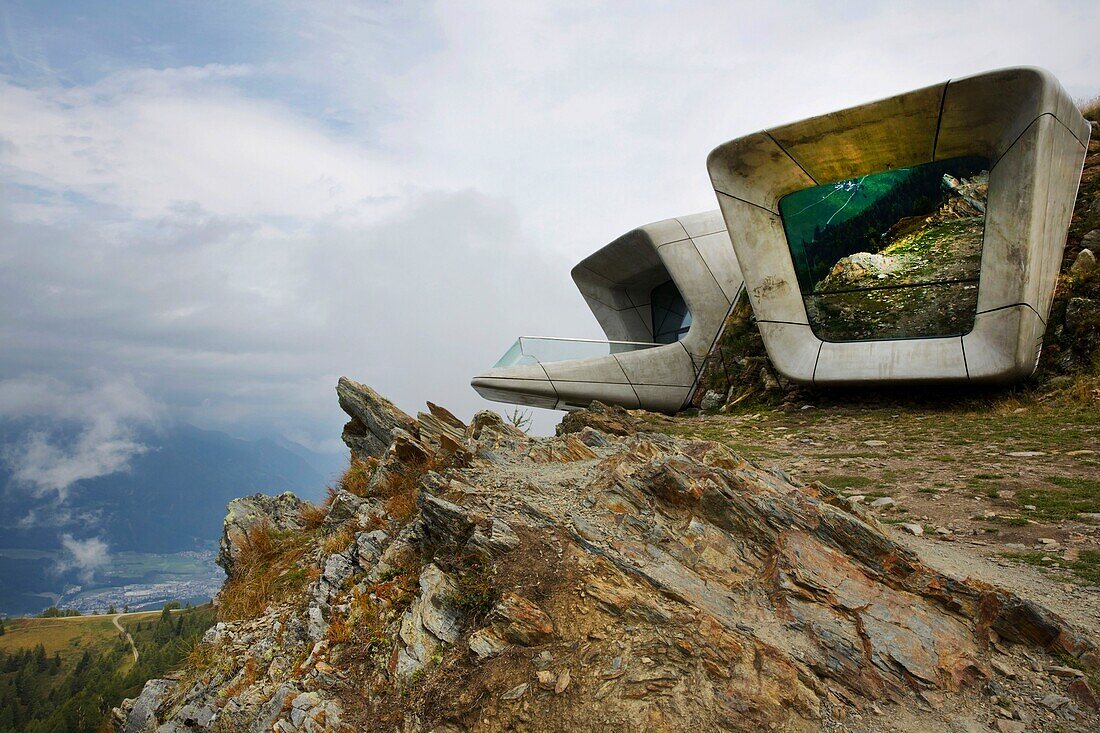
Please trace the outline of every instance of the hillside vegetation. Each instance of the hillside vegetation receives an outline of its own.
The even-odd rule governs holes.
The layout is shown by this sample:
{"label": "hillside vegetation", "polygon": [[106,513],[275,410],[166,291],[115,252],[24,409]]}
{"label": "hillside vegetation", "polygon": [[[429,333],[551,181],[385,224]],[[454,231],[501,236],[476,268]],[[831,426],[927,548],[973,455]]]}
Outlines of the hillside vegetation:
{"label": "hillside vegetation", "polygon": [[[0,636],[0,733],[95,733],[108,725],[109,711],[126,697],[137,694],[148,679],[163,675],[186,658],[203,632],[213,623],[213,609],[209,606],[191,609],[110,616],[20,619],[8,619],[4,624],[5,633]],[[131,635],[139,657],[135,663],[131,646],[112,622],[116,617]]]}

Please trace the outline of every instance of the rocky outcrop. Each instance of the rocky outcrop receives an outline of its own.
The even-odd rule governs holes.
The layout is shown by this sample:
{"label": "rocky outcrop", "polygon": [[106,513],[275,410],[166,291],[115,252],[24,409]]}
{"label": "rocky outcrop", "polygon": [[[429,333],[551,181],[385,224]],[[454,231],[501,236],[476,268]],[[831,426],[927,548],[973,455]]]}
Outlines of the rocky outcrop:
{"label": "rocky outcrop", "polygon": [[340,406],[352,419],[344,426],[342,437],[355,459],[364,459],[370,456],[381,456],[391,444],[395,430],[403,430],[413,436],[417,436],[417,425],[413,419],[369,387],[341,376],[336,388]]}
{"label": "rocky outcrop", "polygon": [[[871,711],[908,718],[913,730],[985,728],[995,725],[988,696],[1017,701],[1022,714],[1045,715],[1067,730],[1088,731],[1100,721],[1089,707],[1090,681],[1069,673],[1100,669],[1094,642],[1058,616],[1001,588],[939,572],[890,538],[869,513],[820,484],[801,484],[780,470],[749,463],[720,444],[643,433],[615,437],[588,424],[551,440],[530,438],[489,413],[480,413],[461,434],[459,451],[403,433],[430,456],[403,458],[394,444],[372,468],[414,482],[413,511],[383,492],[367,497],[379,514],[344,511],[345,519],[308,531],[307,586],[253,618],[218,623],[195,658],[211,660],[171,685],[151,686],[119,715],[126,730],[428,731],[586,730],[751,731],[883,730]],[[1019,670],[1069,670],[1033,676]]]}
{"label": "rocky outcrop", "polygon": [[260,494],[233,500],[227,507],[227,514],[223,522],[223,530],[217,562],[229,576],[233,576],[234,566],[241,553],[250,543],[250,530],[263,524],[277,531],[292,531],[302,529],[302,510],[311,505],[288,491],[274,497]]}
{"label": "rocky outcrop", "polygon": [[631,415],[626,409],[615,405],[608,405],[598,401],[593,401],[586,410],[567,412],[556,429],[556,434],[560,436],[572,433],[579,433],[585,428],[590,428],[611,435],[623,436],[635,433],[638,429],[638,420]]}

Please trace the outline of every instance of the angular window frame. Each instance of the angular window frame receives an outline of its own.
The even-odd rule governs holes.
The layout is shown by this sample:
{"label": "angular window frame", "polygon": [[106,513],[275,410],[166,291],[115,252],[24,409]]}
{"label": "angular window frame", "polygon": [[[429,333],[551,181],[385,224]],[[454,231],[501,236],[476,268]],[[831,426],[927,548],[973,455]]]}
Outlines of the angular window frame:
{"label": "angular window frame", "polygon": [[[722,144],[708,156],[708,169],[745,281],[746,289],[771,361],[784,376],[802,384],[845,384],[943,381],[1009,383],[1032,374],[1036,367],[1091,127],[1053,76],[1039,68],[1011,68],[950,81],[861,106],[770,129]],[[843,179],[967,154],[982,156],[992,161],[974,329],[962,336],[825,343],[811,330],[777,206],[782,195],[826,181]]]}

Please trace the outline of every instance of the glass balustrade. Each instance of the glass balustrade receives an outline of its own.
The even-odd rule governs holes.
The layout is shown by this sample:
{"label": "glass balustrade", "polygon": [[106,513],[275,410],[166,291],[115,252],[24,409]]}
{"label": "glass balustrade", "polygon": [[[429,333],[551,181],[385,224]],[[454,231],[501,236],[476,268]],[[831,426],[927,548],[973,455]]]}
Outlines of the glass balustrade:
{"label": "glass balustrade", "polygon": [[640,342],[606,341],[550,337],[520,337],[496,363],[494,368],[585,359],[657,347],[663,344]]}

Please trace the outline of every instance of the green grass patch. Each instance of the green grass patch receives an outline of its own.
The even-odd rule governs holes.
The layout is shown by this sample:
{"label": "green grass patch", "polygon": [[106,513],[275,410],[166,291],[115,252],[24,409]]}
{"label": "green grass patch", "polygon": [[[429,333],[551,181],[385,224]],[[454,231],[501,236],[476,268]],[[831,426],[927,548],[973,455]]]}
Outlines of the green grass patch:
{"label": "green grass patch", "polygon": [[1087,585],[1100,585],[1100,550],[1082,550],[1076,560],[1068,560],[1039,551],[1031,551],[1003,553],[1004,557],[1021,563],[1049,569],[1056,563],[1062,568],[1070,571],[1073,575],[1075,581]]}
{"label": "green grass patch", "polygon": [[1019,489],[1016,495],[1017,503],[1034,505],[1036,509],[1033,514],[1045,518],[1059,520],[1075,518],[1078,513],[1091,513],[1100,512],[1100,481],[1092,479],[1060,477],[1048,478],[1051,487]]}

